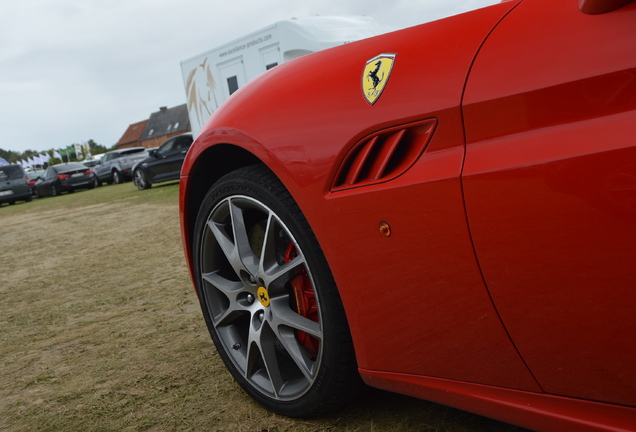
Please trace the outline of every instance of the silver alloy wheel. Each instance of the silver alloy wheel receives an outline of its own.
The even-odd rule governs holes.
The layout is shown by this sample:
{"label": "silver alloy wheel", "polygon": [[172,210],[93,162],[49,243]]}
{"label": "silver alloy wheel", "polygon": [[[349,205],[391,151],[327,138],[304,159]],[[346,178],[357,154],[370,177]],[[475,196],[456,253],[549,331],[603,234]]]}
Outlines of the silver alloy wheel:
{"label": "silver alloy wheel", "polygon": [[147,183],[146,178],[143,172],[139,169],[138,169],[134,171],[134,183],[137,187],[138,189],[142,190],[147,189],[149,185]]}
{"label": "silver alloy wheel", "polygon": [[[313,288],[315,284],[305,257],[290,231],[278,216],[261,202],[248,196],[232,195],[220,201],[211,212],[201,237],[200,263],[203,297],[215,331],[226,353],[243,378],[261,394],[278,401],[291,401],[299,398],[311,388],[318,374],[323,353],[323,331],[319,303]],[[307,314],[306,305],[300,306],[298,284],[303,285],[309,295],[314,314]]]}

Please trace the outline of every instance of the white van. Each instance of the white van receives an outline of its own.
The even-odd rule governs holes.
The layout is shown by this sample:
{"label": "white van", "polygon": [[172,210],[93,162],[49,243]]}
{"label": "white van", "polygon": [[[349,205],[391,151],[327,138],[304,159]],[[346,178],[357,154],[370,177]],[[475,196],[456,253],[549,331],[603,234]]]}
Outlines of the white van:
{"label": "white van", "polygon": [[373,36],[383,33],[380,27],[371,17],[330,17],[314,16],[308,18],[284,20],[181,62],[181,67],[187,99],[187,105],[193,136],[196,137],[202,127],[216,109],[236,90],[261,73],[279,64],[313,52]]}

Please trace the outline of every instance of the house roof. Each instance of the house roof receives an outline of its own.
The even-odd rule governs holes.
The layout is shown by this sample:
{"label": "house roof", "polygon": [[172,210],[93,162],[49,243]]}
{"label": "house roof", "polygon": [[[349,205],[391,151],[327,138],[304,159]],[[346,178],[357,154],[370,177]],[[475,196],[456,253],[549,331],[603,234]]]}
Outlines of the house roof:
{"label": "house roof", "polygon": [[145,129],[148,119],[140,122],[134,123],[129,126],[119,141],[118,140],[117,146],[123,145],[125,144],[139,141],[139,140]]}
{"label": "house roof", "polygon": [[141,141],[170,134],[181,133],[190,131],[190,125],[186,103],[172,108],[161,107],[159,111],[151,114],[148,120],[144,130],[140,138]]}

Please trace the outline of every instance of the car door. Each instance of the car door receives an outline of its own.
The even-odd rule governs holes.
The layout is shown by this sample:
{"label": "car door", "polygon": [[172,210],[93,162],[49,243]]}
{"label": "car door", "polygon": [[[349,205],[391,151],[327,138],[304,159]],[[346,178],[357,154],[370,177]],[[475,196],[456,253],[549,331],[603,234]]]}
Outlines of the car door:
{"label": "car door", "polygon": [[37,186],[39,191],[40,195],[51,195],[51,186],[53,182],[57,180],[57,173],[53,167],[48,167],[46,171],[42,177],[42,182]]}
{"label": "car door", "polygon": [[157,149],[155,156],[155,160],[148,163],[147,168],[151,175],[153,181],[160,181],[168,179],[177,179],[187,151],[188,145],[184,148],[185,143],[188,141],[187,137],[178,136],[168,140]]}
{"label": "car door", "polygon": [[92,169],[96,176],[100,181],[104,181],[109,175],[109,162],[112,158],[114,154],[105,154]]}
{"label": "car door", "polygon": [[192,137],[189,135],[184,135],[176,137],[175,144],[175,153],[170,165],[169,170],[169,178],[177,179],[179,177],[184,160],[187,153],[193,141]]}
{"label": "car door", "polygon": [[636,322],[634,315],[636,300],[636,223],[636,47],[636,2],[607,13],[591,15],[579,11],[578,1],[533,0],[521,2],[493,32],[480,51],[468,81],[464,101],[467,147],[463,183],[469,224],[480,267],[496,307],[514,343],[540,385],[549,393],[636,406]]}
{"label": "car door", "polygon": [[145,163],[147,172],[149,173],[151,182],[160,181],[164,177],[167,169],[166,162],[167,164],[166,157],[172,153],[175,142],[175,138],[171,138],[163,143],[153,154],[153,159]]}

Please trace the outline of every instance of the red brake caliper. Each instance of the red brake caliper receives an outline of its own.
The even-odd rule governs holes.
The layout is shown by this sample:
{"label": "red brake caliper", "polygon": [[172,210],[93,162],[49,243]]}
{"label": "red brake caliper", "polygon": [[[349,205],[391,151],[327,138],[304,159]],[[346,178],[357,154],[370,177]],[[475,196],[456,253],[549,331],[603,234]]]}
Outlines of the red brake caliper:
{"label": "red brake caliper", "polygon": [[[313,288],[307,272],[303,269],[295,276],[291,280],[291,285],[295,296],[297,312],[301,315],[315,322],[319,321],[318,309]],[[304,332],[296,330],[295,334],[298,341],[306,349],[308,356],[315,359],[319,346],[319,341],[315,338]],[[291,241],[285,252],[283,261],[286,263],[290,262],[298,254],[294,245]]]}

